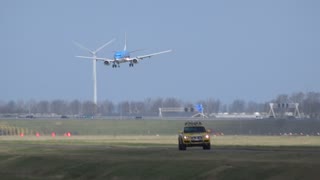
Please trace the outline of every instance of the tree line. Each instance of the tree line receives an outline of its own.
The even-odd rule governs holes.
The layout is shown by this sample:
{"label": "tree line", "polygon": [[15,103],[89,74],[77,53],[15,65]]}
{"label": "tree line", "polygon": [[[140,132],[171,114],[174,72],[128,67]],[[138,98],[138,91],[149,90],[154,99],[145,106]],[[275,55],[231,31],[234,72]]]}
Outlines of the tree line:
{"label": "tree line", "polygon": [[172,107],[194,107],[195,104],[203,104],[204,112],[207,114],[223,112],[234,113],[244,113],[265,112],[269,112],[269,103],[299,103],[299,108],[301,112],[313,118],[320,118],[320,92],[306,92],[308,93],[298,92],[290,95],[286,94],[282,94],[269,101],[261,103],[239,99],[234,100],[232,103],[228,104],[223,103],[219,99],[211,98],[194,102],[187,102],[177,98],[156,98],[154,99],[150,98],[140,101],[124,101],[117,103],[107,100],[99,102],[95,104],[91,101],[82,101],[76,100],[68,101],[59,99],[50,101],[44,100],[37,101],[33,100],[25,101],[21,100],[4,102],[5,101],[0,102],[0,114],[39,114],[46,115],[50,114],[61,115],[81,115],[90,116],[97,115],[106,116],[119,115],[128,116],[132,115],[147,116],[157,116],[159,112],[159,108]]}

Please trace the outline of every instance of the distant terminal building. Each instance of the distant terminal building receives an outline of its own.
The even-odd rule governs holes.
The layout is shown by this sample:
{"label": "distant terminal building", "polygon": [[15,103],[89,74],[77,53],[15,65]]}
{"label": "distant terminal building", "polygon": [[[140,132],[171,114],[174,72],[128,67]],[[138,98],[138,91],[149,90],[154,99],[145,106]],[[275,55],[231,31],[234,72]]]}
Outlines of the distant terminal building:
{"label": "distant terminal building", "polygon": [[274,118],[301,118],[301,115],[299,109],[299,103],[269,103],[269,107],[270,109],[268,115],[269,113],[269,117]]}
{"label": "distant terminal building", "polygon": [[228,119],[233,120],[250,119],[263,119],[264,117],[261,113],[257,112],[253,113],[244,113],[246,112],[240,113],[229,113],[225,112],[227,113],[214,113],[210,114],[210,118],[211,117],[215,119],[219,119],[228,120]]}
{"label": "distant terminal building", "polygon": [[[163,113],[180,113],[180,115],[185,114],[184,116],[187,114],[185,113],[190,113],[194,115],[190,116],[193,118],[199,117],[204,118],[208,118],[204,113],[204,109],[202,105],[203,104],[197,104],[193,107],[165,107],[159,108],[159,117],[163,118]],[[197,114],[194,114],[195,112]]]}

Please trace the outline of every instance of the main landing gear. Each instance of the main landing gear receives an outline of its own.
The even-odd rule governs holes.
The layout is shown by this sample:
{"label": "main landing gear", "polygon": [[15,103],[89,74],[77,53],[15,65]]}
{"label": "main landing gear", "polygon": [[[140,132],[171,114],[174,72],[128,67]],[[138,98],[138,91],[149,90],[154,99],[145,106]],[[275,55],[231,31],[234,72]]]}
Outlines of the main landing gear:
{"label": "main landing gear", "polygon": [[129,67],[133,67],[135,65],[133,63],[129,63]]}
{"label": "main landing gear", "polygon": [[120,67],[119,63],[117,66],[117,64],[113,64],[112,67],[113,68],[118,68],[116,67],[120,68]]}

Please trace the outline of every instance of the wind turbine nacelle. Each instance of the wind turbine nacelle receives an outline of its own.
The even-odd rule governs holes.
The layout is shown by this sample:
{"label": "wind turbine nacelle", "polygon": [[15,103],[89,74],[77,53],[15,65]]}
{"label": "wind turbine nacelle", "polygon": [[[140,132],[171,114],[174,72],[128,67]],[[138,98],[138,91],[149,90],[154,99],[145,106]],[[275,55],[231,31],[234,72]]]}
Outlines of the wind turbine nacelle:
{"label": "wind turbine nacelle", "polygon": [[139,59],[134,59],[133,58],[132,63],[137,64],[139,61]]}
{"label": "wind turbine nacelle", "polygon": [[104,65],[108,65],[106,66],[110,65],[110,62],[106,61],[104,61]]}

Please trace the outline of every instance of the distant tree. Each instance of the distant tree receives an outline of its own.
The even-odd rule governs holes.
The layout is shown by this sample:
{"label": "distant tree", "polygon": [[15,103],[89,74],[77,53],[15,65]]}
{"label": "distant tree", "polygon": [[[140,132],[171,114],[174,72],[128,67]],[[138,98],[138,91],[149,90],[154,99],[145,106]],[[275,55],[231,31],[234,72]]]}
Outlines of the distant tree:
{"label": "distant tree", "polygon": [[27,110],[27,111],[30,115],[31,114],[37,113],[37,102],[34,100],[29,100],[29,102],[28,100],[26,104]]}
{"label": "distant tree", "polygon": [[146,109],[145,110],[145,106],[144,102],[138,101],[133,101],[131,102],[130,103],[130,114],[137,114],[141,115],[144,114]]}
{"label": "distant tree", "polygon": [[255,102],[251,101],[250,100],[247,104],[246,112],[248,113],[261,112],[259,109],[259,104]]}
{"label": "distant tree", "polygon": [[6,113],[11,113],[9,114],[16,113],[16,103],[15,102],[11,100],[12,101],[9,101],[5,107],[6,107]]}
{"label": "distant tree", "polygon": [[276,99],[273,101],[276,103],[282,104],[283,103],[287,103],[291,100],[289,100],[289,95],[285,94],[280,94],[282,95],[278,95]]}
{"label": "distant tree", "polygon": [[67,107],[67,103],[65,101],[61,100],[53,100],[51,103],[51,112],[56,114],[61,115],[67,114],[68,110]]}
{"label": "distant tree", "polygon": [[303,111],[307,114],[312,118],[320,118],[320,93],[314,92],[311,92],[307,93],[306,97],[303,103]]}
{"label": "distant tree", "polygon": [[166,98],[163,103],[163,107],[182,107],[182,102],[179,100],[175,98]]}
{"label": "distant tree", "polygon": [[212,113],[217,113],[219,112],[221,107],[220,108],[221,104],[220,100],[216,100],[212,98],[211,98],[206,101],[205,102],[207,110],[207,111],[209,114]]}
{"label": "distant tree", "polygon": [[291,102],[292,103],[299,103],[301,105],[302,104],[305,97],[305,94],[301,92],[297,92],[299,93],[293,93],[289,98],[289,99]]}
{"label": "distant tree", "polygon": [[80,115],[81,113],[81,102],[78,100],[73,100],[73,101],[69,103],[69,110],[70,114],[75,115]]}
{"label": "distant tree", "polygon": [[263,102],[265,103],[260,103],[256,104],[258,105],[258,108],[256,112],[269,112],[270,109],[269,102]]}
{"label": "distant tree", "polygon": [[148,98],[144,100],[144,107],[145,111],[144,109],[144,115],[151,115],[151,108],[153,104],[152,99],[150,98]]}
{"label": "distant tree", "polygon": [[[4,110],[5,104],[6,103],[0,100],[0,112],[1,114],[5,114],[5,108]],[[1,133],[1,132],[0,131],[0,133]]]}
{"label": "distant tree", "polygon": [[162,98],[158,98],[154,100],[151,100],[150,107],[150,113],[156,115],[158,114],[159,110],[159,108],[162,108],[164,103],[164,100]]}
{"label": "distant tree", "polygon": [[235,113],[240,113],[245,112],[246,104],[247,103],[243,100],[237,99],[238,100],[234,100],[232,104],[231,103],[229,110],[230,108],[230,112]]}
{"label": "distant tree", "polygon": [[229,112],[228,105],[224,104],[221,106],[221,112],[225,113],[228,112]]}
{"label": "distant tree", "polygon": [[83,101],[82,108],[82,113],[87,116],[93,116],[95,115],[97,111],[97,107],[96,104],[91,101],[85,101],[84,103]]}
{"label": "distant tree", "polygon": [[[44,114],[53,113],[60,115],[71,114],[75,115],[79,114],[92,115],[98,114],[105,115],[109,115],[117,112],[123,115],[130,115],[134,114],[145,115],[158,115],[159,111],[159,108],[170,107],[193,107],[198,103],[203,105],[205,113],[212,114],[210,113],[225,112],[234,112],[238,113],[247,112],[251,113],[256,112],[268,112],[270,108],[269,106],[269,102],[280,104],[282,105],[288,103],[299,103],[299,110],[312,118],[320,118],[320,92],[309,92],[305,93],[301,92],[297,92],[290,95],[284,94],[277,95],[275,99],[262,103],[259,103],[251,101],[247,103],[243,100],[239,99],[234,100],[230,105],[223,104],[221,101],[213,98],[192,102],[185,102],[176,98],[158,98],[154,99],[148,98],[142,101],[125,101],[115,104],[111,101],[104,101],[96,105],[89,101],[81,102],[78,100],[74,100],[70,102],[62,100],[55,100],[51,101],[43,100],[39,102],[34,100],[24,101],[21,100],[17,101],[0,101],[0,114],[13,114],[36,113]],[[285,108],[277,109],[278,113],[282,113],[288,109]]]}
{"label": "distant tree", "polygon": [[50,112],[50,105],[49,101],[46,101],[45,100],[38,102],[36,105],[37,113],[45,114],[49,114]]}
{"label": "distant tree", "polygon": [[113,113],[115,108],[113,102],[106,100],[102,102],[103,103],[98,104],[98,113],[100,113],[100,114],[105,116],[108,115],[112,114]]}
{"label": "distant tree", "polygon": [[253,101],[249,101],[247,104],[245,112],[249,113],[262,112],[268,112],[270,108],[269,105],[269,103],[258,103]]}
{"label": "distant tree", "polygon": [[128,115],[132,112],[130,112],[131,108],[130,110],[130,105],[129,101],[122,101],[124,102],[120,102],[118,105],[118,112],[122,115]]}
{"label": "distant tree", "polygon": [[25,113],[27,112],[27,107],[26,109],[24,102],[22,101],[18,101],[16,102],[12,100],[8,102],[1,102],[0,107],[0,113],[3,114],[13,114],[18,113],[16,114]]}
{"label": "distant tree", "polygon": [[26,106],[24,101],[22,100],[18,100],[16,103],[17,113],[22,114],[28,113],[27,112],[26,107],[24,106]]}

